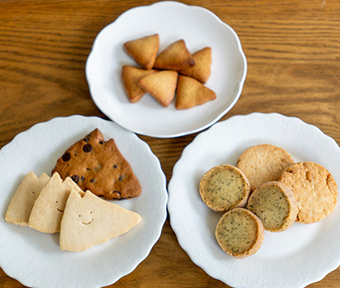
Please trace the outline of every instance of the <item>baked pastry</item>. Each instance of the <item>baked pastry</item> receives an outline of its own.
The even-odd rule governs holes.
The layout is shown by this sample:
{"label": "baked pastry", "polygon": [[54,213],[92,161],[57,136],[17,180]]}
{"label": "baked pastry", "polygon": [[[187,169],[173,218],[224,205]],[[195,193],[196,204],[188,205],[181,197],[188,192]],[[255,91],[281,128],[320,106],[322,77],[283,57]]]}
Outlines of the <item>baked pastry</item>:
{"label": "baked pastry", "polygon": [[129,199],[141,195],[141,185],[133,171],[132,167],[120,152],[113,139],[105,141],[102,133],[97,128],[95,130],[68,148],[62,156],[58,159],[55,167],[51,173],[58,172],[62,179],[69,177],[84,191],[89,190],[96,195],[104,198],[110,200]]}
{"label": "baked pastry", "polygon": [[202,176],[199,186],[199,192],[202,199],[208,207],[215,211],[224,212],[236,207],[242,207],[246,204],[250,191],[250,184],[243,172],[239,169],[231,165],[220,165],[212,168]]}
{"label": "baked pastry", "polygon": [[35,201],[41,190],[50,179],[48,175],[44,173],[38,178],[34,172],[29,172],[23,179],[15,193],[12,197],[5,216],[5,220],[9,223],[16,225],[24,226],[28,226],[29,217]]}
{"label": "baked pastry", "polygon": [[72,189],[73,189],[83,196],[84,192],[77,186],[77,184],[68,177],[63,181],[60,177],[58,173],[54,173],[51,178],[42,189],[34,203],[29,219],[28,226],[34,229],[44,233],[55,233],[60,231],[60,224],[63,214],[67,199]]}
{"label": "baked pastry", "polygon": [[277,181],[280,177],[283,170],[290,165],[294,163],[293,159],[288,152],[281,148],[273,145],[265,144],[254,146],[249,148],[242,153],[237,162],[237,167],[242,170],[249,180],[251,187],[252,191],[262,184],[266,182],[273,181]]}
{"label": "baked pastry", "polygon": [[145,69],[151,69],[155,62],[159,48],[159,34],[151,35],[136,39],[124,43],[124,49],[128,55],[132,57],[135,61]]}
{"label": "baked pastry", "polygon": [[235,258],[246,258],[256,253],[262,245],[264,237],[264,231],[262,223],[258,217],[249,210],[242,208],[235,208],[225,213],[220,219],[216,227],[215,236],[218,243],[225,253]]}
{"label": "baked pastry", "polygon": [[138,85],[141,87],[149,94],[160,104],[164,107],[167,107],[171,103],[175,96],[175,91],[177,86],[177,82],[178,74],[176,71],[166,70],[165,71],[161,71],[144,77],[138,81]]}
{"label": "baked pastry", "polygon": [[147,70],[140,68],[127,65],[122,66],[122,79],[125,91],[128,97],[128,99],[131,103],[135,103],[139,101],[145,94],[146,93],[144,89],[143,89],[138,85],[138,81],[145,76],[156,72],[157,71],[152,69],[148,70]]}
{"label": "baked pastry", "polygon": [[334,209],[337,202],[337,185],[331,173],[325,168],[319,164],[309,161],[307,162],[301,162],[293,164],[285,169],[282,174],[279,181],[287,185],[293,192],[297,200],[300,204],[300,210],[297,216],[297,221],[304,223],[313,223],[321,220],[327,217]]}
{"label": "baked pastry", "polygon": [[168,70],[174,70],[179,71],[191,67],[195,65],[195,61],[190,53],[187,48],[184,40],[180,39],[170,45],[159,54],[156,59],[154,66],[155,69]]}
{"label": "baked pastry", "polygon": [[82,196],[74,190],[72,190],[68,198],[61,223],[60,236],[60,246],[62,250],[75,251],[82,251],[94,246],[105,242],[127,232],[141,221],[140,215],[136,213],[123,208],[115,204],[103,200],[93,194],[89,191],[86,191],[85,196]]}
{"label": "baked pastry", "polygon": [[208,81],[209,78],[211,73],[212,55],[212,50],[210,47],[206,47],[192,54],[192,56],[195,62],[195,65],[189,68],[185,69],[179,71],[180,74],[187,76],[189,76],[195,79],[204,84]]}
{"label": "baked pastry", "polygon": [[276,181],[268,182],[261,185],[254,190],[248,199],[247,208],[260,218],[263,224],[265,230],[273,232],[278,232],[286,230],[292,226],[296,219],[298,211],[298,203],[295,198],[293,192],[284,183]]}
{"label": "baked pastry", "polygon": [[187,76],[179,75],[178,78],[177,90],[176,105],[176,109],[188,109],[198,105],[200,105],[212,100],[216,99],[216,95],[215,92],[208,88],[198,81],[193,78]]}

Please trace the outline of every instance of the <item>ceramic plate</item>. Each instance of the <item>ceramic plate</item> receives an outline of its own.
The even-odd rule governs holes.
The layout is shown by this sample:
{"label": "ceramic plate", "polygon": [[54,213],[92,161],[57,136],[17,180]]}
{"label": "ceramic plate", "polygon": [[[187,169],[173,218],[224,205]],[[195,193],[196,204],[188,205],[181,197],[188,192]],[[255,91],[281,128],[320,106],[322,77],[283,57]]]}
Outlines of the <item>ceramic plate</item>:
{"label": "ceramic plate", "polygon": [[[146,258],[159,237],[166,217],[166,206],[167,200],[166,181],[158,160],[146,143],[141,140],[133,133],[122,128],[114,123],[95,117],[72,116],[63,118],[55,118],[47,122],[38,124],[16,136],[10,143],[0,150],[0,209],[1,213],[0,224],[0,266],[8,275],[16,279],[26,286],[55,288],[76,287],[82,288],[107,286],[134,270],[138,264]],[[44,234],[27,227],[21,227],[6,223],[4,219],[10,199],[23,178],[29,171],[33,171],[38,175],[44,172],[50,174],[57,160],[67,148],[96,128],[99,128],[106,139],[114,138],[120,151],[131,165],[142,186],[142,194],[135,199],[117,201],[113,203],[140,214],[143,219],[139,224],[125,234],[82,252],[74,252],[62,251],[59,246],[59,234]]]}
{"label": "ceramic plate", "polygon": [[255,113],[245,116],[235,116],[225,121],[220,122],[196,137],[191,144],[185,148],[181,157],[173,169],[173,175],[169,184],[169,201],[168,206],[172,228],[175,232],[182,247],[196,264],[203,268],[210,276],[219,279],[232,287],[262,288],[281,287],[289,288],[304,287],[309,284],[320,280],[331,271],[337,268],[340,263],[340,210],[338,204],[330,216],[322,221],[312,224],[294,223],[290,229],[279,233],[271,233],[266,231],[263,245],[255,255],[244,259],[234,259],[225,254],[219,246],[214,236],[216,225],[221,215],[207,208],[199,196],[198,189],[200,180],[206,171],[217,165],[224,164],[230,164],[235,165],[238,158],[244,150],[254,145],[267,143],[281,147],[289,152],[296,161],[312,161],[320,164],[327,168],[334,177],[336,181],[340,186],[340,149],[336,142],[314,126],[307,124],[296,118],[286,117],[279,114],[263,114]]}
{"label": "ceramic plate", "polygon": [[[86,75],[93,100],[99,109],[112,120],[123,127],[140,134],[163,138],[181,136],[199,131],[214,123],[232,108],[239,98],[246,77],[247,63],[238,37],[232,28],[223,22],[210,11],[201,7],[184,5],[178,2],[169,2],[165,1],[146,6],[136,7],[125,12],[100,32],[96,38],[93,47],[86,64]],[[124,64],[137,66],[135,62],[123,51],[123,44],[128,41],[156,33],[160,35],[160,51],[179,39],[184,39],[191,54],[209,45],[212,49],[212,72],[206,86],[215,91],[217,95],[217,99],[203,105],[186,110],[176,110],[173,102],[167,109],[159,105],[150,95],[146,95],[137,103],[131,104],[127,99],[121,79],[121,68]]]}

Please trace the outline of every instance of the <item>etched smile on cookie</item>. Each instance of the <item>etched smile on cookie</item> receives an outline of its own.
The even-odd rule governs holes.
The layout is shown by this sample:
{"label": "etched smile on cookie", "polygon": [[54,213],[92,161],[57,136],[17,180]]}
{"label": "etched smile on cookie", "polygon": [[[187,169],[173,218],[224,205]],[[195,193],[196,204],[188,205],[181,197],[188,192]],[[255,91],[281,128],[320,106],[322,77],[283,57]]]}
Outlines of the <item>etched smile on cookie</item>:
{"label": "etched smile on cookie", "polygon": [[91,224],[93,220],[92,218],[91,221],[87,223],[83,222],[82,223],[82,224],[87,225]]}
{"label": "etched smile on cookie", "polygon": [[[93,218],[90,218],[92,219],[88,222],[81,221],[82,224],[85,225],[89,225],[93,222]],[[82,215],[79,214],[79,216],[78,214],[79,218],[82,218]],[[92,214],[92,211],[88,212],[91,214]]]}
{"label": "etched smile on cookie", "polygon": [[[59,209],[57,206],[57,210],[62,213],[65,211],[63,209]],[[58,204],[58,201],[55,201],[56,204]]]}

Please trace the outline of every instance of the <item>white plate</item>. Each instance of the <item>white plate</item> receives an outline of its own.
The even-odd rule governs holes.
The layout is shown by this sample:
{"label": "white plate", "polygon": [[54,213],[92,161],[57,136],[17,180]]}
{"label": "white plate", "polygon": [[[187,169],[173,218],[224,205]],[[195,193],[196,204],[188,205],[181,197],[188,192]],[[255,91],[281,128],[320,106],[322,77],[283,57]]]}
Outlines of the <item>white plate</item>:
{"label": "white plate", "polygon": [[[240,96],[246,75],[247,62],[237,35],[231,28],[210,11],[201,7],[184,5],[178,2],[160,2],[147,6],[136,7],[127,11],[118,17],[115,21],[104,28],[97,36],[86,64],[86,75],[93,100],[99,109],[112,120],[124,127],[137,133],[160,138],[181,136],[199,131],[214,123],[232,108]],[[146,95],[137,103],[131,104],[127,99],[121,79],[121,68],[123,64],[137,65],[123,50],[123,42],[149,35],[158,33],[160,37],[160,52],[175,40],[184,39],[188,48],[192,53],[207,46],[212,47],[212,70],[211,77],[206,85],[217,93],[217,99],[206,104],[182,111],[176,110],[173,102],[167,109],[159,105],[150,95]]]}
{"label": "white plate", "polygon": [[340,212],[338,204],[331,215],[321,222],[307,225],[295,222],[292,227],[284,232],[276,233],[265,232],[264,244],[256,254],[245,259],[234,259],[225,254],[220,248],[214,235],[216,225],[221,215],[207,208],[199,196],[198,187],[200,179],[206,171],[214,166],[225,163],[235,165],[238,158],[245,149],[258,144],[271,144],[284,148],[291,154],[295,161],[312,161],[321,164],[331,172],[339,186],[340,184],[340,148],[334,140],[324,134],[316,127],[305,123],[297,118],[286,117],[279,114],[265,114],[256,113],[245,116],[235,116],[225,121],[218,123],[205,132],[197,136],[192,143],[185,148],[181,157],[174,167],[168,190],[169,194],[168,208],[172,227],[178,238],[179,243],[195,263],[201,267],[212,277],[219,279],[229,285],[235,287],[270,288],[275,287],[286,288],[303,287],[309,284],[320,280],[327,274],[338,267],[340,263]]}
{"label": "white plate", "polygon": [[[134,270],[138,264],[146,258],[159,237],[166,217],[167,194],[165,177],[161,169],[159,161],[151,151],[148,145],[131,132],[124,129],[114,123],[95,117],[72,116],[63,118],[56,118],[44,123],[37,124],[28,130],[19,134],[7,145],[0,150],[0,209],[1,213],[0,224],[0,266],[8,275],[16,279],[26,286],[55,288],[76,287],[82,288],[107,286]],[[49,174],[58,159],[68,147],[96,128],[99,128],[106,139],[114,138],[121,152],[131,165],[142,186],[142,193],[139,197],[129,200],[124,200],[113,202],[123,207],[138,213],[144,218],[139,224],[127,233],[100,245],[94,247],[82,252],[70,252],[60,250],[58,234],[44,234],[27,227],[19,227],[5,222],[4,217],[10,200],[16,189],[23,178],[29,171],[33,171],[38,175],[44,172]]]}

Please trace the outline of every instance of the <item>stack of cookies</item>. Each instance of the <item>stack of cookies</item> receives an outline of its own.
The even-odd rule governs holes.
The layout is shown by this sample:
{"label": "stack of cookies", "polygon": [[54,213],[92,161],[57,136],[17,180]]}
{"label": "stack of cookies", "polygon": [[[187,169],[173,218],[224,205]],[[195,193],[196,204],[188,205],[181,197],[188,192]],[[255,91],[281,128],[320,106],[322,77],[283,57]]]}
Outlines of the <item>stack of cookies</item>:
{"label": "stack of cookies", "polygon": [[205,173],[200,182],[199,191],[202,199],[207,206],[213,210],[224,213],[217,225],[215,235],[220,246],[226,253],[236,258],[243,258],[254,254],[260,248],[264,238],[264,230],[275,232],[285,231],[292,226],[294,222],[313,223],[324,219],[332,212],[335,207],[337,199],[337,186],[333,177],[325,167],[313,162],[295,162],[288,152],[281,148],[271,145],[265,144],[251,147],[242,153],[237,162],[236,166],[228,165],[222,165],[214,167]]}
{"label": "stack of cookies", "polygon": [[127,96],[131,103],[136,103],[147,93],[153,97],[161,106],[168,107],[175,98],[176,94],[176,103],[175,105],[177,109],[188,109],[205,103],[216,98],[216,93],[204,85],[208,80],[210,76],[212,59],[211,55],[212,51],[210,47],[206,47],[198,51],[191,55],[183,38],[171,44],[158,55],[160,42],[158,33],[144,37],[132,40],[124,43],[124,49],[129,56],[131,56],[140,67],[125,65],[122,68],[122,79]]}

